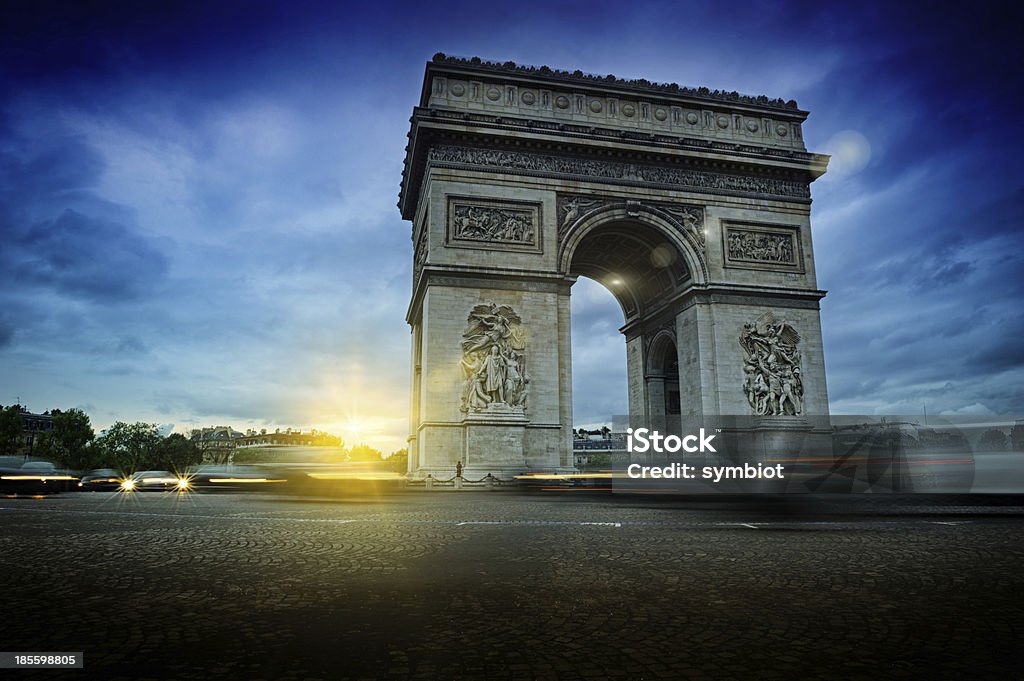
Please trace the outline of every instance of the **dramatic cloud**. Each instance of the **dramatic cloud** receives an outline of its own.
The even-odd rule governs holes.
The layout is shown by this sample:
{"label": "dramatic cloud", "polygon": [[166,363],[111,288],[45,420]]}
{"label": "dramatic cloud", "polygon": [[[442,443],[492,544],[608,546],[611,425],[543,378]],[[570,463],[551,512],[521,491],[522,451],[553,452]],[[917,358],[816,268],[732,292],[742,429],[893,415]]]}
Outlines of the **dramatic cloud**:
{"label": "dramatic cloud", "polygon": [[[320,427],[391,450],[404,445],[408,399],[408,329],[403,320],[411,284],[409,227],[394,209],[410,110],[418,98],[424,61],[438,51],[795,98],[813,113],[805,128],[809,149],[834,154],[833,171],[814,184],[813,222],[819,286],[831,290],[822,307],[830,395],[834,411],[1016,412],[1024,402],[1021,228],[1024,184],[1015,169],[1022,148],[1011,113],[1019,108],[1020,12],[1014,6],[978,6],[970,12],[887,4],[773,3],[738,12],[733,6],[617,3],[520,4],[492,8],[479,3],[347,5],[343,3],[80,3],[10,6],[0,21],[0,231],[0,403],[20,398],[35,409],[86,405],[98,426],[120,419],[195,425]],[[592,425],[627,409],[622,311],[599,285],[583,280],[572,290],[576,425]]]}
{"label": "dramatic cloud", "polygon": [[166,269],[166,257],[151,244],[121,225],[92,218],[67,208],[56,219],[35,224],[23,233],[9,235],[2,260],[5,283],[17,282],[24,287],[50,287],[69,297],[83,297],[99,302],[107,302],[136,297],[151,292],[153,282],[161,277]]}

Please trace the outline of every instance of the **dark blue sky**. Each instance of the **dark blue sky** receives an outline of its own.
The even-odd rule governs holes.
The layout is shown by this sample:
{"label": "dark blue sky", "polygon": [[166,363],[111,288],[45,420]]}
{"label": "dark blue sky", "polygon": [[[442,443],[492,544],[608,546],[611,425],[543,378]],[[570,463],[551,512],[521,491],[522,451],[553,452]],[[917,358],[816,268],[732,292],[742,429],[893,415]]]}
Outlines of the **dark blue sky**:
{"label": "dark blue sky", "polygon": [[[409,114],[419,95],[424,63],[436,51],[797,99],[811,114],[804,131],[809,149],[835,155],[831,172],[812,186],[814,239],[820,286],[831,291],[822,306],[830,397],[835,412],[1022,412],[1024,382],[1021,140],[1021,11],[1011,4],[976,3],[954,7],[881,3],[426,3],[110,2],[6,3],[0,21],[0,404],[20,399],[34,409],[82,406],[101,427],[117,419],[167,423],[315,426],[394,450],[405,437],[409,336],[403,318],[410,286],[410,232],[395,208]],[[582,282],[574,292],[576,410],[580,425],[625,411],[625,371],[619,312],[606,292]]]}

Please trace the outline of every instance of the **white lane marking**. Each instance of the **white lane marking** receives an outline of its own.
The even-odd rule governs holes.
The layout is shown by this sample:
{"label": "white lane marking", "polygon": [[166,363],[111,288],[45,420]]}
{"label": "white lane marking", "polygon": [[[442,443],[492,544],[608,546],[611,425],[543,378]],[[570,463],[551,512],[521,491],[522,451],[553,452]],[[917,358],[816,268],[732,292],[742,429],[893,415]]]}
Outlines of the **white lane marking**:
{"label": "white lane marking", "polygon": [[[462,521],[455,523],[456,526],[473,525],[559,525],[582,526],[601,526],[622,527],[622,522],[593,522],[569,521],[519,520],[484,521]],[[435,522],[445,523],[445,521],[437,521]]]}
{"label": "white lane marking", "polygon": [[943,521],[880,520],[854,521],[814,521],[714,522],[639,521],[631,522],[516,520],[499,520],[495,521],[475,520],[466,521],[409,519],[389,517],[367,517],[350,519],[304,518],[273,516],[259,516],[236,513],[221,515],[211,515],[187,513],[160,513],[140,511],[29,508],[25,507],[0,507],[0,512],[4,511],[53,514],[135,516],[181,519],[203,519],[243,521],[247,520],[335,524],[372,523],[438,525],[536,525],[559,526],[600,526],[620,528],[624,526],[656,526],[690,528],[707,527],[745,527],[751,529],[761,529],[773,527],[802,526],[848,527],[853,528],[883,525],[904,526],[908,524],[934,524],[950,526],[958,526],[976,522],[969,520]]}

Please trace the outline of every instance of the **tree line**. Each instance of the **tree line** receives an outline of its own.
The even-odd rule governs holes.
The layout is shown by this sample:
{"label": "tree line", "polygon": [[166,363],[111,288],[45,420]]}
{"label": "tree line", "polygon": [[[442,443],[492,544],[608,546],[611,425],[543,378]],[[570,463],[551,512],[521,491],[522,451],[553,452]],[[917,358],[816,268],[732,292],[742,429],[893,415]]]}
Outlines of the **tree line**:
{"label": "tree line", "polygon": [[[31,450],[32,456],[52,461],[61,468],[78,471],[102,468],[111,468],[126,472],[145,470],[183,471],[189,467],[203,463],[203,451],[189,438],[179,433],[161,436],[157,424],[142,422],[129,423],[118,421],[97,436],[88,415],[80,409],[69,409],[65,411],[55,410],[51,411],[52,429],[35,434]],[[0,408],[0,454],[11,454],[23,449],[24,432],[23,409],[19,404]],[[407,449],[398,450],[385,459],[382,451],[360,444],[343,451],[342,460],[357,462],[386,462],[388,469],[404,473],[407,465]],[[335,438],[342,447],[341,438]]]}
{"label": "tree line", "polygon": [[[130,424],[118,421],[97,437],[88,415],[80,409],[69,409],[65,411],[51,411],[52,428],[34,435],[31,451],[32,456],[52,461],[63,468],[78,471],[100,468],[112,468],[127,472],[148,469],[180,471],[202,462],[202,452],[187,438],[178,432],[162,437],[156,424],[140,422]],[[0,409],[0,452],[13,453],[22,448],[23,432],[23,411],[19,404]]]}

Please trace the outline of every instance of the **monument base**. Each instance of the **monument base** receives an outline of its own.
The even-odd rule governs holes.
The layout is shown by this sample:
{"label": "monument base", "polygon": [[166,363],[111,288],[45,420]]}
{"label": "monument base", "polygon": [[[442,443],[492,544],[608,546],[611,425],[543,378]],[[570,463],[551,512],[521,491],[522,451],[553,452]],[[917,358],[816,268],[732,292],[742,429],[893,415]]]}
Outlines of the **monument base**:
{"label": "monument base", "polygon": [[525,448],[527,418],[523,409],[500,404],[489,406],[486,410],[468,414],[464,420],[465,428],[465,445],[463,453],[464,477],[474,479],[490,475],[505,479],[528,471]]}
{"label": "monument base", "polygon": [[475,481],[490,475],[505,481],[531,470],[527,455],[531,447],[537,448],[537,442],[530,438],[528,431],[530,421],[522,407],[512,407],[500,403],[490,405],[485,409],[465,414],[461,423],[443,430],[442,456],[433,456],[412,473],[412,478],[421,479],[429,475],[445,481],[456,476],[459,461],[462,465],[462,478]]}
{"label": "monument base", "polygon": [[489,412],[470,415],[466,417],[466,447],[463,453],[464,477],[481,477],[488,473],[498,477],[507,478],[527,471],[524,446],[526,435],[526,417],[519,413],[509,413]]}

